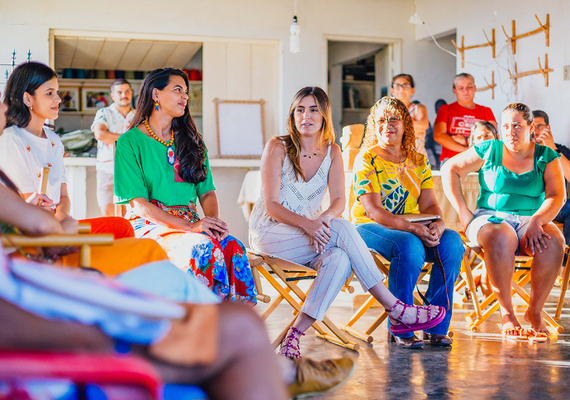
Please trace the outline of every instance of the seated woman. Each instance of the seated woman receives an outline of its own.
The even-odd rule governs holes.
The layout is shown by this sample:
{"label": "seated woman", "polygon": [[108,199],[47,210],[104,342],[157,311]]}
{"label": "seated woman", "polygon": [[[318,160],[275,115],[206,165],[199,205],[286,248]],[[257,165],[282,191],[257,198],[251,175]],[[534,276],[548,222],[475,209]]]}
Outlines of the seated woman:
{"label": "seated woman", "polygon": [[[549,148],[532,142],[530,136],[534,126],[531,110],[525,104],[515,103],[504,108],[501,119],[501,128],[504,141],[492,140],[481,143],[449,160],[442,170],[442,180],[446,194],[458,214],[468,240],[482,247],[485,252],[485,263],[490,281],[499,301],[502,319],[502,330],[505,337],[519,339],[527,337],[530,341],[545,342],[549,334],[541,314],[542,309],[555,281],[562,261],[564,249],[564,237],[552,221],[562,207],[564,198],[564,182],[558,154]],[[532,325],[530,331],[523,330],[515,315],[511,295],[511,281],[514,274],[515,254],[525,254],[534,257],[531,272],[531,286],[530,305],[523,318]],[[477,203],[477,209],[474,214],[468,209],[461,190],[460,179],[469,173],[478,171],[481,190]]]}
{"label": "seated woman", "polygon": [[[343,162],[339,146],[334,143],[334,135],[329,98],[320,87],[306,87],[297,92],[291,104],[287,122],[288,134],[270,139],[265,148],[261,162],[262,194],[255,205],[250,220],[250,242],[253,248],[317,270],[318,274],[299,315],[281,344],[280,354],[293,358],[300,358],[299,341],[304,332],[317,320],[322,320],[327,310],[352,272],[356,275],[365,290],[370,292],[388,311],[393,330],[404,333],[419,329],[428,329],[440,323],[445,315],[445,308],[436,306],[424,307],[409,306],[396,299],[382,282],[384,277],[377,267],[366,245],[349,222],[339,218],[345,206]],[[322,211],[322,201],[328,185],[331,203],[327,210]]]}
{"label": "seated woman", "polygon": [[[57,219],[62,220],[69,215],[70,209],[63,159],[64,147],[58,135],[44,125],[47,119],[54,120],[58,118],[60,99],[58,92],[58,82],[56,73],[46,65],[35,62],[27,62],[16,67],[8,79],[4,96],[8,109],[6,116],[6,128],[0,139],[0,167],[23,193],[24,198],[28,198],[33,192],[38,191],[42,169],[46,167],[50,169],[46,193],[48,198],[41,202],[41,206],[54,214]],[[91,225],[91,233],[113,233],[116,238],[134,237],[133,229],[123,218],[107,217],[81,220]]]}
{"label": "seated woman", "polygon": [[415,93],[416,89],[415,88],[413,77],[408,74],[400,74],[392,78],[392,86],[390,90],[392,96],[403,102],[408,109],[410,115],[413,121],[414,131],[416,139],[416,151],[426,156],[427,158],[427,151],[425,146],[426,140],[426,131],[429,127],[428,111],[426,107],[418,102],[412,102],[411,98]]}
{"label": "seated woman", "polygon": [[[464,250],[461,238],[457,232],[446,229],[441,210],[436,200],[429,161],[426,157],[416,152],[413,122],[404,103],[394,98],[384,97],[373,106],[367,120],[367,127],[361,151],[357,157],[353,169],[355,173],[354,190],[356,200],[351,211],[351,216],[367,246],[375,250],[390,261],[389,280],[389,289],[398,299],[412,304],[414,287],[425,262],[433,262],[426,298],[432,304],[448,308],[446,317],[439,325],[423,330],[430,335],[430,344],[438,346],[449,346],[453,342],[447,335],[452,313],[454,284],[459,272]],[[413,333],[399,334],[391,329],[399,346],[407,348],[423,347],[423,343]],[[427,223],[412,223],[398,215],[422,213],[440,217]]]}
{"label": "seated woman", "polygon": [[487,140],[499,139],[497,130],[493,124],[487,121],[476,121],[471,129],[471,134],[469,138],[469,147],[473,147],[475,145]]}
{"label": "seated woman", "polygon": [[[155,239],[165,250],[173,263],[179,268],[193,274],[223,299],[240,300],[255,304],[257,295],[245,248],[238,240],[228,235],[227,225],[219,219],[218,202],[204,142],[190,114],[188,104],[188,77],[180,70],[168,68],[153,70],[145,79],[142,85],[131,130],[122,135],[118,141],[115,158],[115,193],[119,204],[130,204],[131,208],[127,215],[134,227],[136,237]],[[196,205],[197,198],[206,216],[201,219],[198,215]]]}

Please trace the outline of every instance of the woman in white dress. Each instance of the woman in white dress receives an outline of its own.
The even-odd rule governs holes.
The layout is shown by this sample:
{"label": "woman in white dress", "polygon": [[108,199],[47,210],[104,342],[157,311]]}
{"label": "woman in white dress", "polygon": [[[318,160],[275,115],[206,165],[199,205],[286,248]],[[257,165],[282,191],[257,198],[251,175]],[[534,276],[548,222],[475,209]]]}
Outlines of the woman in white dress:
{"label": "woman in white dress", "polygon": [[[318,273],[300,313],[281,345],[280,354],[293,358],[300,358],[299,339],[316,320],[322,320],[326,311],[353,270],[366,292],[370,292],[389,312],[392,332],[410,332],[435,326],[444,318],[445,308],[433,306],[409,306],[396,299],[383,283],[384,276],[378,269],[367,247],[351,223],[339,218],[345,207],[344,182],[344,171],[340,148],[334,142],[334,135],[329,98],[323,90],[317,87],[305,87],[295,95],[288,114],[286,135],[272,138],[266,145],[261,162],[262,194],[254,207],[250,221],[250,244],[254,249],[316,269]],[[322,211],[322,201],[328,185],[331,202],[326,210]]]}

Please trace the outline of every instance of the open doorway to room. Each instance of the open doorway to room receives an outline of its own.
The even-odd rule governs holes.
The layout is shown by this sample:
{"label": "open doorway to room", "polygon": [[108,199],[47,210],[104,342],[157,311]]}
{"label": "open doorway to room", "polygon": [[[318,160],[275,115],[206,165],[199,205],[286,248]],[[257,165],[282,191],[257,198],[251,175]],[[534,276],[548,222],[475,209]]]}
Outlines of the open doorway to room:
{"label": "open doorway to room", "polygon": [[389,86],[389,81],[394,69],[393,44],[384,42],[372,42],[329,39],[328,44],[328,91],[331,101],[333,121],[338,140],[341,134],[343,126],[355,124],[364,124],[371,106],[382,96],[386,94]]}

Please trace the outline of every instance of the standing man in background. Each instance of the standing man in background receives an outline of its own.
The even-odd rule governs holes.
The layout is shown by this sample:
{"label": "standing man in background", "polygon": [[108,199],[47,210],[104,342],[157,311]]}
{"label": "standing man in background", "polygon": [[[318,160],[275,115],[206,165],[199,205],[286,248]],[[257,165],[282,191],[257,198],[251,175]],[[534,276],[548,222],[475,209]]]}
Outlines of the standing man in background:
{"label": "standing man in background", "polygon": [[[120,136],[128,130],[136,111],[131,106],[131,102],[133,94],[130,83],[124,79],[116,79],[111,85],[111,97],[114,102],[109,106],[98,110],[91,128],[98,142],[97,165],[96,164],[97,176],[97,198],[98,204],[104,216],[115,216],[115,208],[113,203],[114,187],[114,157],[116,142]],[[118,206],[120,209],[119,217],[125,215],[125,206]]]}
{"label": "standing man in background", "polygon": [[495,118],[491,109],[474,103],[474,99],[476,88],[473,76],[467,73],[462,73],[455,76],[453,83],[453,91],[457,98],[456,102],[446,105],[440,106],[434,126],[434,140],[442,145],[442,152],[440,158],[442,164],[450,158],[457,154],[466,150],[469,148],[469,137],[471,133],[471,128],[476,121],[481,120],[491,122],[496,128],[497,124]]}

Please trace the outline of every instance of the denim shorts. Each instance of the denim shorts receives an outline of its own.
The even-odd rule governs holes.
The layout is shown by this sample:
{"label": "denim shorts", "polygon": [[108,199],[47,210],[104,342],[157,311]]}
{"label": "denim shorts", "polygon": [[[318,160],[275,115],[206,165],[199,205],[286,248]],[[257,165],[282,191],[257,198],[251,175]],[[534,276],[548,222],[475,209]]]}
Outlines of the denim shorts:
{"label": "denim shorts", "polygon": [[474,214],[474,218],[469,224],[466,229],[465,235],[471,244],[479,246],[477,239],[478,233],[483,226],[492,223],[501,223],[503,222],[509,225],[515,232],[519,241],[519,242],[526,232],[530,220],[532,216],[524,216],[486,209],[477,209]]}

